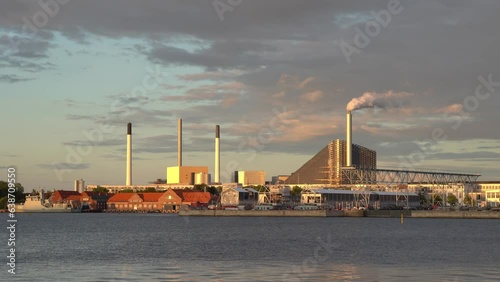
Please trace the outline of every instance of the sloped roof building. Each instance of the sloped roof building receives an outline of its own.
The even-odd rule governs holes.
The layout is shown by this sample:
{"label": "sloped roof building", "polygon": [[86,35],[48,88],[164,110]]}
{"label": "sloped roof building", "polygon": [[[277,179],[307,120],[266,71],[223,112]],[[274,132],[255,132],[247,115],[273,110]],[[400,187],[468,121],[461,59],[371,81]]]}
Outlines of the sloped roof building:
{"label": "sloped roof building", "polygon": [[[326,186],[333,185],[338,185],[347,183],[342,176],[342,168],[346,166],[346,161],[347,141],[337,139],[332,141],[308,161],[293,173],[285,180],[285,184],[322,184]],[[376,153],[375,151],[359,145],[352,144],[352,162],[354,167],[361,168],[376,168]]]}

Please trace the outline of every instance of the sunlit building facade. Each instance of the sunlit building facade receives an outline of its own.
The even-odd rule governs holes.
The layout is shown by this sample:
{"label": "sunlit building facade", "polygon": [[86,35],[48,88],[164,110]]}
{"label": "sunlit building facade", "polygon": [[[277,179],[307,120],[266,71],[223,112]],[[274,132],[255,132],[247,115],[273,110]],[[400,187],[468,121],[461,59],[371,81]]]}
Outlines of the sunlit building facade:
{"label": "sunlit building facade", "polygon": [[[287,184],[311,184],[334,185],[338,185],[347,183],[342,176],[342,168],[346,166],[347,146],[347,141],[337,139],[332,141],[301,167],[290,175],[285,182]],[[376,152],[360,145],[352,144],[352,160],[353,166],[357,168],[374,169],[376,168]]]}

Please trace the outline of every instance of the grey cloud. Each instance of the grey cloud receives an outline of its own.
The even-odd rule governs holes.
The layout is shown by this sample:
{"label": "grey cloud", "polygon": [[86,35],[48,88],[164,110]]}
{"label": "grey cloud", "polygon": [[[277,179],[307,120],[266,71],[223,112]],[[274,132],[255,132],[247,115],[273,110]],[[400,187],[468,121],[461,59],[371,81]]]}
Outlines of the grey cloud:
{"label": "grey cloud", "polygon": [[61,163],[45,164],[39,164],[38,167],[44,169],[48,169],[52,170],[59,169],[72,169],[77,170],[86,169],[90,167],[90,164],[88,163],[79,163],[75,164],[71,163],[59,162]]}
{"label": "grey cloud", "polygon": [[[126,157],[125,150],[110,154],[103,154],[98,157],[100,157],[107,160],[119,161],[123,161],[123,163],[126,159]],[[133,159],[134,161],[139,160],[149,160],[153,158],[150,158],[142,157],[135,155],[134,154]],[[137,152],[135,149],[134,152]]]}
{"label": "grey cloud", "polygon": [[[125,97],[112,96],[120,101],[121,110],[93,116],[73,113],[66,118],[123,126],[129,120],[139,125],[176,127],[174,117],[182,117],[186,122],[204,125],[221,124],[227,137],[233,138],[229,146],[237,146],[241,140],[253,136],[274,117],[273,109],[285,107],[293,113],[293,117],[306,128],[325,121],[320,116],[332,116],[333,129],[297,142],[270,142],[263,151],[314,154],[335,138],[343,138],[345,107],[350,100],[366,91],[385,92],[390,91],[415,93],[415,98],[404,108],[413,112],[392,111],[380,112],[370,110],[354,115],[354,142],[379,151],[379,160],[390,161],[417,148],[414,141],[428,139],[435,128],[443,128],[449,140],[468,140],[472,138],[500,139],[497,127],[500,87],[487,101],[481,101],[478,109],[468,113],[457,130],[433,110],[462,102],[473,93],[479,83],[477,77],[493,73],[493,80],[500,81],[500,59],[497,55],[500,19],[496,14],[500,6],[497,1],[402,1],[403,12],[392,16],[392,21],[347,63],[338,43],[341,39],[352,44],[356,32],[354,27],[364,28],[366,21],[371,20],[370,11],[378,11],[387,7],[388,0],[363,2],[351,1],[288,1],[248,1],[225,15],[225,20],[221,23],[210,1],[74,1],[61,8],[61,14],[51,20],[46,29],[51,34],[56,31],[73,40],[87,44],[95,38],[130,38],[143,40],[141,45],[122,47],[165,65],[181,65],[201,67],[212,72],[182,75],[177,78],[187,81],[207,81],[242,84],[241,90],[216,92],[216,87],[191,86],[186,90],[167,95],[131,100]],[[23,47],[27,61],[15,56],[0,62],[2,68],[16,67],[28,71],[40,71],[53,66],[43,64],[43,56],[53,45],[39,42],[40,53],[32,45]],[[32,15],[37,8],[36,2],[19,4],[15,1],[0,2],[0,26],[19,31],[21,16]],[[295,76],[299,82],[311,76],[315,80],[304,89],[293,89],[277,83],[284,74]],[[324,96],[316,103],[308,103],[299,98],[309,91],[321,91]],[[144,143],[143,151],[160,152],[176,144]],[[210,140],[193,140],[193,150],[210,149]],[[227,97],[238,98],[231,107],[223,107],[222,100]],[[250,128],[247,134],[234,129],[241,125]],[[168,108],[160,111],[153,107],[154,102]],[[201,132],[205,129],[185,128],[186,132]],[[392,147],[380,146],[385,142],[396,145]],[[41,42],[51,41],[48,35]]]}
{"label": "grey cloud", "polygon": [[257,53],[259,49],[264,50],[267,48],[261,44],[250,42],[225,42],[217,42],[207,49],[198,50],[197,52],[191,53],[183,49],[169,46],[159,46],[152,49],[147,55],[151,61],[157,63],[170,64],[187,65],[202,66],[208,69],[246,68],[259,66],[264,62]]}
{"label": "grey cloud", "polygon": [[4,154],[5,157],[15,158],[16,157],[21,157],[21,155],[15,154]]}
{"label": "grey cloud", "polygon": [[73,146],[115,146],[122,145],[126,144],[124,140],[116,139],[105,139],[103,140],[98,142],[82,141],[78,140],[74,141],[65,142],[61,143],[64,145]]}
{"label": "grey cloud", "polygon": [[33,80],[35,78],[26,78],[20,77],[16,75],[0,75],[0,82],[15,83],[20,82]]}
{"label": "grey cloud", "polygon": [[92,120],[96,117],[90,115],[86,115],[72,114],[67,114],[66,117],[66,119],[71,120]]}
{"label": "grey cloud", "polygon": [[457,153],[441,153],[431,154],[429,155],[429,159],[447,160],[452,160],[473,161],[487,161],[489,162],[494,161],[498,161],[500,158],[500,153],[498,153],[487,151],[475,151],[477,152]]}

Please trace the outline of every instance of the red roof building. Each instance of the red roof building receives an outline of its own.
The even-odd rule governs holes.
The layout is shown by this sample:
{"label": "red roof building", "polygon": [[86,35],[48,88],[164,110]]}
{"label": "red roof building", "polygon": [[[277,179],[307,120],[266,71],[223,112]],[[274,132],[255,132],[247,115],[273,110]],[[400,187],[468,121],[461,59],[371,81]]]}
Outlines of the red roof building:
{"label": "red roof building", "polygon": [[[80,196],[80,193],[75,191],[70,191],[60,190],[56,190],[58,191],[54,191],[50,197],[51,202],[55,203],[59,202],[63,202],[67,200],[69,196]],[[73,198],[74,200],[74,197]]]}
{"label": "red roof building", "polygon": [[109,198],[107,205],[107,209],[111,211],[127,211],[162,212],[175,212],[179,210],[181,206],[194,206],[198,207],[203,206],[208,206],[208,204],[212,198],[211,194],[207,192],[197,192],[175,189],[170,189],[163,193],[119,193]]}

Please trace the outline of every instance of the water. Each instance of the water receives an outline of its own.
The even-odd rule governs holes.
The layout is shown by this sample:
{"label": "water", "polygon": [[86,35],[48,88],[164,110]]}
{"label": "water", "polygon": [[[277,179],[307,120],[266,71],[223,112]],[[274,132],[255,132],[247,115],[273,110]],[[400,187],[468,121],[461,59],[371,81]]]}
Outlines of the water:
{"label": "water", "polygon": [[[16,237],[17,256],[16,275],[1,274],[0,280],[17,281],[262,281],[500,281],[500,220],[426,219],[406,219],[403,226],[398,219],[358,218],[270,218],[239,217],[232,218],[194,217],[190,218],[161,214],[18,214]],[[3,232],[2,254],[7,254],[7,233]]]}

